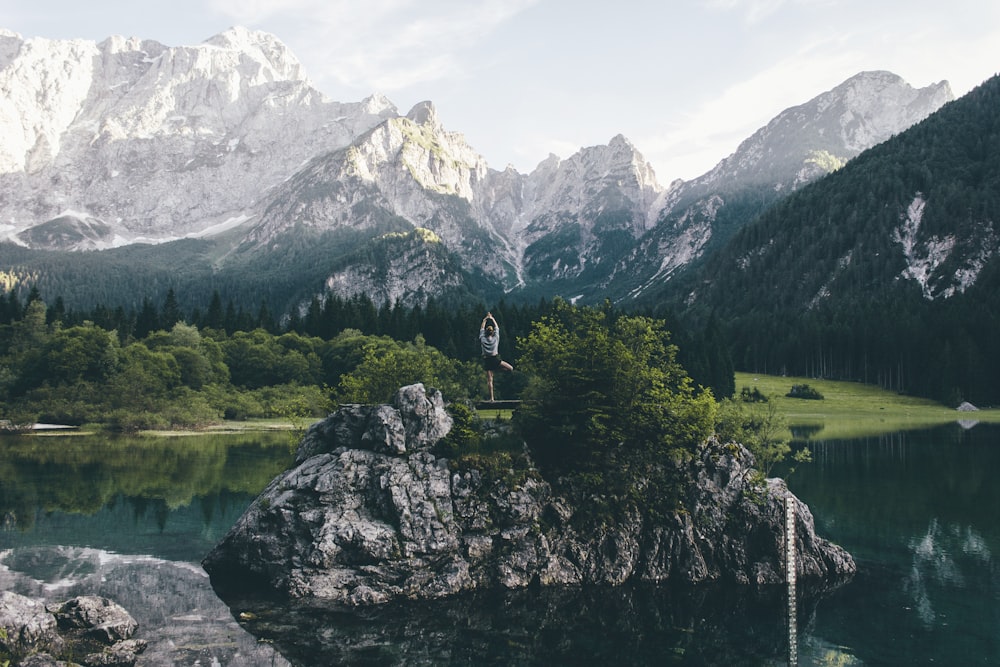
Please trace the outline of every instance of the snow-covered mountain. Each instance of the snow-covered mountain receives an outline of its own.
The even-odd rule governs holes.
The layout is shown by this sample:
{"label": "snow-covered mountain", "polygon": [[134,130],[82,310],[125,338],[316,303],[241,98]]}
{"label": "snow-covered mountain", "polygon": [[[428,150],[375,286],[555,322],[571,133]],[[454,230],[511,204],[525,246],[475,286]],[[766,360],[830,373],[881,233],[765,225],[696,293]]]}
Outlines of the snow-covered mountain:
{"label": "snow-covered mountain", "polygon": [[19,243],[45,247],[91,249],[144,241],[158,242],[205,232],[242,219],[264,190],[289,177],[316,154],[348,145],[356,136],[397,113],[389,101],[377,95],[352,105],[331,101],[311,85],[294,56],[274,36],[235,27],[194,47],[167,47],[156,42],[112,37],[102,42],[25,39],[8,31],[0,32],[0,229]]}
{"label": "snow-covered mountain", "polygon": [[551,155],[529,174],[493,170],[459,133],[445,128],[430,101],[418,104],[404,116],[386,98],[376,95],[355,104],[331,101],[313,87],[292,54],[272,35],[234,28],[193,47],[167,47],[155,42],[113,37],[101,43],[28,39],[0,30],[0,235],[31,248],[82,250],[191,237],[215,238],[218,271],[237,264],[244,271],[262,258],[311,246],[311,258],[329,256],[329,265],[309,268],[325,276],[304,289],[348,296],[362,291],[381,300],[419,302],[439,291],[490,285],[501,292],[524,288],[592,299],[641,293],[700,256],[710,244],[749,220],[747,196],[766,203],[839,165],[867,147],[907,128],[951,98],[946,82],[917,91],[889,73],[864,73],[799,107],[784,111],[704,177],[662,188],[639,151],[622,135],[563,159]]}

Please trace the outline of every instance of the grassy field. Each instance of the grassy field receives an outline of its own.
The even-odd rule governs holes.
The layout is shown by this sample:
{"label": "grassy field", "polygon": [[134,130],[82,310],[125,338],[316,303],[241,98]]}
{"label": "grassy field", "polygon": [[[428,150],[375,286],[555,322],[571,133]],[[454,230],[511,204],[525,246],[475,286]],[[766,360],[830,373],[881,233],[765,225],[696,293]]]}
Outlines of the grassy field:
{"label": "grassy field", "polygon": [[[974,412],[961,412],[931,400],[902,395],[873,386],[852,382],[833,381],[796,377],[783,377],[737,372],[736,377],[736,390],[759,388],[760,392],[772,399],[790,427],[819,428],[811,437],[826,439],[863,437],[901,430],[924,428],[965,419],[985,422],[1000,423],[1000,409],[987,409]],[[786,397],[793,384],[806,384],[823,394],[823,400],[808,400]]]}

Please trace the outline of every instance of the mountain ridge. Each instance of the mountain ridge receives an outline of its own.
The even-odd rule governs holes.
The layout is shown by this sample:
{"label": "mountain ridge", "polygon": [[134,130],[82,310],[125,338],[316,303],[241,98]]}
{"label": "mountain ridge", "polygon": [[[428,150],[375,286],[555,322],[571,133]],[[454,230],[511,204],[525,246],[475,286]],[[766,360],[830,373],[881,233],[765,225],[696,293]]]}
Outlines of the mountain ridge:
{"label": "mountain ridge", "polygon": [[726,313],[724,335],[732,341],[732,355],[742,369],[860,380],[957,404],[964,400],[985,404],[1000,400],[994,381],[1000,362],[994,347],[1000,309],[1000,187],[1000,76],[996,76],[907,130],[862,153],[841,169],[783,199],[733,235],[729,243],[655,297],[662,306],[682,309],[691,322],[704,322],[717,313]]}
{"label": "mountain ridge", "polygon": [[644,274],[628,295],[634,298],[672,277],[677,270],[691,264],[712,248],[722,246],[735,230],[787,194],[841,167],[860,153],[927,117],[954,97],[946,81],[915,90],[899,76],[886,71],[867,71],[854,75],[846,81],[804,103],[786,109],[742,142],[737,149],[705,174],[689,181],[674,182],[665,194],[653,231],[626,260],[631,271]]}
{"label": "mountain ridge", "polygon": [[[216,271],[247,271],[266,254],[317,243],[310,256],[329,243],[330,266],[311,267],[295,299],[340,286],[344,298],[360,283],[333,279],[333,261],[371,261],[364,244],[385,234],[425,227],[433,232],[461,270],[464,290],[533,294],[559,293],[588,301],[635,298],[655,289],[751,219],[779,195],[762,196],[739,181],[740,170],[758,175],[757,190],[791,191],[797,181],[760,158],[782,145],[799,173],[807,164],[809,181],[849,158],[828,150],[829,159],[817,159],[816,135],[832,134],[837,118],[850,115],[853,143],[872,141],[928,113],[951,94],[945,82],[918,91],[890,73],[862,73],[813,100],[808,115],[796,106],[780,115],[786,129],[766,135],[764,127],[704,177],[663,188],[637,147],[620,134],[604,145],[584,147],[565,159],[552,155],[527,174],[492,169],[459,132],[445,130],[431,101],[418,103],[404,116],[386,98],[374,95],[358,103],[332,102],[312,86],[295,57],[272,35],[234,27],[194,47],[167,47],[156,42],[112,37],[101,43],[24,40],[7,30],[0,39],[8,67],[0,69],[0,82],[8,86],[50,62],[62,64],[70,51],[95,74],[85,96],[77,90],[62,106],[50,104],[60,122],[28,124],[28,139],[0,151],[8,166],[0,175],[0,231],[21,245],[69,250],[110,248],[136,242],[159,243],[185,237],[213,238]],[[384,294],[403,303],[423,301],[427,285],[402,281]],[[18,105],[0,103],[0,123],[13,124]],[[384,267],[356,267],[355,275],[377,275]],[[9,66],[30,54],[34,69]],[[58,92],[46,88],[38,99],[49,100]],[[787,128],[802,130],[809,143]]]}
{"label": "mountain ridge", "polygon": [[[65,215],[99,219],[115,231],[95,247],[111,247],[132,242],[171,240],[239,216],[261,190],[288,177],[317,150],[344,146],[357,134],[397,111],[382,96],[351,104],[330,101],[307,81],[297,60],[272,35],[234,27],[196,47],[168,47],[153,41],[112,37],[98,44],[84,41],[21,40],[10,32],[4,38],[8,53],[18,48],[11,62],[0,71],[2,89],[21,92],[0,102],[0,125],[6,138],[0,151],[0,204],[4,208],[9,235],[15,239],[26,227]],[[72,168],[80,163],[96,167],[83,174]],[[65,79],[49,79],[49,72],[67,72]],[[281,124],[267,119],[281,116]]]}

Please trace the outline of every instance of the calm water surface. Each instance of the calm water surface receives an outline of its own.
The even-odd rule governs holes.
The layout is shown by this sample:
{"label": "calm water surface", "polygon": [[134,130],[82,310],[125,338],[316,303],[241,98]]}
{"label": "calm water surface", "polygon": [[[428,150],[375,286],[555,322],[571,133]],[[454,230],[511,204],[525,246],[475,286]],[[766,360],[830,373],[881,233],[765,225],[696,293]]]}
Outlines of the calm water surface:
{"label": "calm water surface", "polygon": [[[0,439],[0,589],[57,600],[84,593],[108,595],[133,612],[150,644],[141,665],[477,665],[486,664],[789,665],[785,590],[780,586],[759,593],[717,586],[689,588],[643,586],[614,589],[567,589],[466,596],[443,602],[390,605],[355,613],[321,607],[291,606],[255,598],[218,598],[199,564],[268,481],[291,463],[288,435],[159,439],[33,438]],[[860,563],[855,579],[831,591],[799,590],[797,652],[790,656],[800,665],[1000,665],[1000,568],[993,554],[1000,553],[1000,428],[980,425],[968,430],[956,426],[855,441],[810,441],[814,461],[789,475],[789,487],[812,508],[819,533],[845,546]]]}

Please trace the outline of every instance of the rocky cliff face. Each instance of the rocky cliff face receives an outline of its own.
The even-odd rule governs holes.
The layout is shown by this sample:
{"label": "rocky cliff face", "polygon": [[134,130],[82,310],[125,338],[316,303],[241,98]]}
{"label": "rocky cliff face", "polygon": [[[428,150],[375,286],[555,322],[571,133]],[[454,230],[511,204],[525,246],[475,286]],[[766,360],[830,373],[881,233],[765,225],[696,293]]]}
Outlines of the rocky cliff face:
{"label": "rocky cliff face", "polygon": [[[310,429],[299,446],[296,466],[274,480],[202,564],[222,588],[233,576],[245,584],[245,577],[292,597],[318,598],[353,605],[366,605],[401,598],[439,598],[467,590],[592,583],[617,585],[630,581],[733,582],[760,585],[782,582],[783,499],[789,492],[781,480],[769,480],[763,494],[747,480],[753,458],[741,446],[706,442],[685,471],[691,482],[685,504],[688,511],[657,521],[636,511],[616,524],[583,530],[573,520],[576,509],[537,474],[515,477],[455,466],[431,451],[452,425],[439,393],[417,385],[401,388],[390,406],[347,406]],[[850,554],[816,536],[809,508],[798,502],[796,523],[799,577],[834,578],[855,572]]]}

